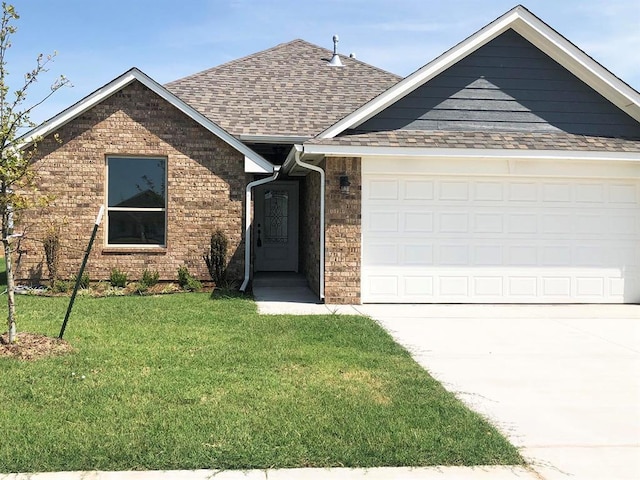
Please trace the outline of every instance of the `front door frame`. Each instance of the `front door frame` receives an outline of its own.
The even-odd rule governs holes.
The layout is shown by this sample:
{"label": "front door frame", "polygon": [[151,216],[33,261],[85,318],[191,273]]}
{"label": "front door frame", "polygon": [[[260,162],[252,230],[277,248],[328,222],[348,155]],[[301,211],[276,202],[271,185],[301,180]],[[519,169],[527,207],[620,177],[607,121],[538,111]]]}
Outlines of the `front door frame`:
{"label": "front door frame", "polygon": [[[299,238],[299,182],[293,181],[280,180],[256,186],[254,200],[254,227],[253,232],[254,272],[265,271],[282,271],[299,272],[298,244]],[[270,243],[265,237],[266,232],[264,219],[265,196],[274,191],[286,191],[288,200],[287,217],[287,239],[285,244]]]}

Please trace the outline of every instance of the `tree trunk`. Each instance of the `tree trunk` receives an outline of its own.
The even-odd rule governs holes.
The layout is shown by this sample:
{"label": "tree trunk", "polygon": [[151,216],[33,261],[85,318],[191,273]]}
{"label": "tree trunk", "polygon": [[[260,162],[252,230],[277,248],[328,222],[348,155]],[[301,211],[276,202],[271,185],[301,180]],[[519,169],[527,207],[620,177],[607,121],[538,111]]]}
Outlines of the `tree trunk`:
{"label": "tree trunk", "polygon": [[8,330],[8,340],[9,344],[15,343],[16,331],[15,293],[14,276],[12,259],[11,242],[10,244],[9,214],[5,213],[2,217],[2,240],[4,251],[6,265],[7,287],[8,309],[8,318],[7,322]]}

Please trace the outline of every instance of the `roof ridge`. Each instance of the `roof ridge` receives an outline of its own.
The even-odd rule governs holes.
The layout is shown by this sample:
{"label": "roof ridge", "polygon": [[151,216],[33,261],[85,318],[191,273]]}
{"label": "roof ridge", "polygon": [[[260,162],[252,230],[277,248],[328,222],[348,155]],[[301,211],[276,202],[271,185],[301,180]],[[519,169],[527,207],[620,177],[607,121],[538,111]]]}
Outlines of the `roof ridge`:
{"label": "roof ridge", "polygon": [[404,77],[395,73],[389,71],[372,64],[363,61],[355,57],[348,56],[342,55],[343,57],[361,64],[368,67],[376,70],[382,73],[395,76],[399,80],[403,79]]}
{"label": "roof ridge", "polygon": [[[180,82],[184,80],[202,75],[232,65],[244,62],[266,53],[275,51],[287,46],[297,43],[304,43],[317,48],[324,49],[321,47],[305,40],[298,38],[290,41],[281,43],[266,49],[246,55],[242,57],[230,60],[230,61],[217,65],[172,81],[165,84],[165,86],[169,86],[174,83]],[[330,51],[324,48],[328,53]]]}

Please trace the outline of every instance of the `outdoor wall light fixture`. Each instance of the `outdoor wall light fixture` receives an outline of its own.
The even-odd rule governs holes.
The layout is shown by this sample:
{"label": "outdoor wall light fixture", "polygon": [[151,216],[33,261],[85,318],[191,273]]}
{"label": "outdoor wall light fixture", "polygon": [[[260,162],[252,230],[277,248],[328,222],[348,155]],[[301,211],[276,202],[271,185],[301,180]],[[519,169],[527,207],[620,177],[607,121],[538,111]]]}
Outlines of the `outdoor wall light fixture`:
{"label": "outdoor wall light fixture", "polygon": [[349,177],[346,175],[341,175],[339,178],[340,191],[344,194],[349,194],[350,188],[351,183],[349,181]]}

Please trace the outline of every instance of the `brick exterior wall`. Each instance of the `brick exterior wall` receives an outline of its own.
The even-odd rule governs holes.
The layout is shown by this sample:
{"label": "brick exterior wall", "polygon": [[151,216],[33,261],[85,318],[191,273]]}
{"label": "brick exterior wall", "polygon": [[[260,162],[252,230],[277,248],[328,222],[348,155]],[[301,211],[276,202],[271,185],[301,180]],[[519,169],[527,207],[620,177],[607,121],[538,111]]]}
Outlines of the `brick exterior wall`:
{"label": "brick exterior wall", "polygon": [[[361,164],[361,158],[329,157],[326,161],[325,169],[326,175],[326,214],[325,222],[326,226],[325,241],[325,302],[332,304],[359,304],[361,300]],[[339,179],[340,175],[348,175],[351,184],[349,194],[343,194],[340,190]]]}
{"label": "brick exterior wall", "polygon": [[311,289],[316,295],[320,295],[319,281],[320,237],[320,174],[311,170],[301,183],[300,202],[300,270],[305,276]]}
{"label": "brick exterior wall", "polygon": [[106,247],[105,224],[101,226],[86,270],[92,280],[108,279],[113,267],[126,272],[130,279],[139,279],[144,269],[157,270],[162,280],[175,280],[179,266],[186,265],[194,276],[203,280],[210,279],[203,256],[208,250],[211,232],[220,227],[226,232],[229,242],[229,280],[242,279],[244,264],[244,187],[250,179],[244,172],[244,156],[138,82],[134,82],[59,129],[60,144],[50,136],[40,143],[35,163],[40,192],[55,197],[47,208],[23,212],[19,220],[17,231],[26,230],[26,238],[20,242],[16,279],[35,281],[48,278],[42,240],[47,226],[53,223],[64,224],[63,247],[60,269],[62,278],[71,278],[78,269],[99,208],[106,201],[106,157],[110,155],[163,157],[167,159],[167,218],[166,247],[149,250]]}

